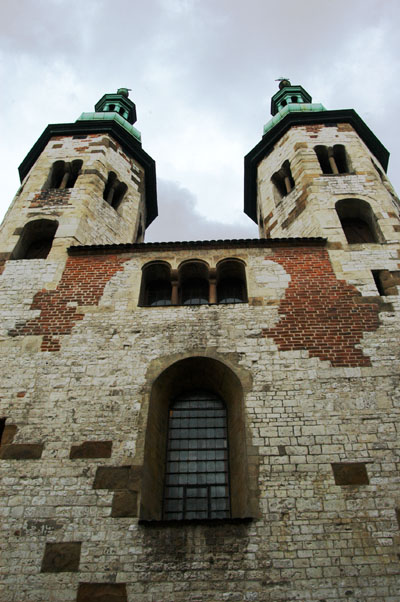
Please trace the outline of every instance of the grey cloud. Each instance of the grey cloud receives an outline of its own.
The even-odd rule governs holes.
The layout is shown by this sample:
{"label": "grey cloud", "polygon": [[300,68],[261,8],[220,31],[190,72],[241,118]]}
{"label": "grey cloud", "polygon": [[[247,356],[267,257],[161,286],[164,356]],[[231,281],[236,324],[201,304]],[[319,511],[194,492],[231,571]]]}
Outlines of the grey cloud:
{"label": "grey cloud", "polygon": [[242,238],[258,238],[258,227],[245,215],[242,222],[235,224],[226,224],[206,219],[196,210],[196,201],[194,195],[188,190],[182,187],[178,183],[161,179],[158,183],[158,197],[159,215],[146,232],[146,242],[178,241],[187,240],[204,240]]}

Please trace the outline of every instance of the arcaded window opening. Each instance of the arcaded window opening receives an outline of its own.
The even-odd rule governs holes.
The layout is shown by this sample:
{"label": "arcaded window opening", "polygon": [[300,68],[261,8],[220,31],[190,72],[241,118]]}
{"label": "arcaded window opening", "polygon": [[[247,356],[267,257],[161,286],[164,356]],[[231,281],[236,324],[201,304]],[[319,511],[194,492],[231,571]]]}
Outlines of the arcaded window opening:
{"label": "arcaded window opening", "polygon": [[383,237],[374,214],[369,204],[365,201],[358,199],[346,199],[336,202],[336,211],[341,223],[342,228],[349,244],[374,243],[383,242]]}
{"label": "arcaded window opening", "polygon": [[52,247],[53,242],[58,226],[58,222],[54,220],[41,219],[29,222],[25,225],[18,241],[12,253],[11,258],[15,260],[28,259],[45,259],[48,255]]}
{"label": "arcaded window opening", "polygon": [[140,305],[153,307],[171,305],[171,296],[172,292],[171,279],[171,269],[168,263],[160,262],[155,262],[143,267],[142,284],[140,298]]}
{"label": "arcaded window opening", "polygon": [[230,518],[227,419],[226,405],[215,393],[203,390],[191,390],[179,396],[171,403],[168,414],[168,436],[163,507],[163,518],[169,520]]}
{"label": "arcaded window opening", "polygon": [[118,209],[126,193],[127,189],[126,184],[120,182],[117,177],[115,173],[111,171],[108,176],[107,182],[104,189],[103,198],[106,202],[116,210]]}
{"label": "arcaded window opening", "polygon": [[323,174],[330,175],[337,175],[350,173],[350,163],[344,145],[339,144],[329,147],[322,145],[318,145],[313,148],[317,156]]}
{"label": "arcaded window opening", "polygon": [[[169,480],[165,476],[171,474],[167,465],[167,447],[169,415],[174,409],[170,404],[175,400],[182,401],[187,394],[193,394],[197,391],[208,392],[223,402],[226,408],[227,424],[227,441],[231,506],[230,517],[235,518],[245,518],[251,516],[254,496],[258,486],[252,479],[253,472],[249,475],[247,459],[247,451],[242,387],[240,381],[233,371],[220,361],[211,358],[195,356],[175,362],[157,377],[152,387],[148,412],[145,440],[140,516],[141,520],[161,520],[163,516],[163,500],[165,487],[169,487]],[[198,463],[208,460],[196,459]],[[196,436],[196,445],[201,438]],[[190,475],[190,470],[181,473]],[[189,442],[189,438],[178,438]],[[182,458],[176,461],[188,462]],[[198,425],[194,429],[205,428]],[[180,420],[188,419],[181,416]],[[185,428],[182,423],[179,428]],[[208,474],[200,471],[199,474]],[[221,499],[227,496],[221,495]]]}
{"label": "arcaded window opening", "polygon": [[74,160],[70,162],[67,162],[60,160],[54,163],[50,171],[49,177],[43,189],[60,189],[73,188],[80,173],[83,162],[82,160]]}
{"label": "arcaded window opening", "polygon": [[294,188],[295,184],[291,171],[289,161],[286,160],[280,169],[272,175],[271,180],[280,198],[282,198],[289,194]]}
{"label": "arcaded window opening", "polygon": [[217,302],[221,304],[236,303],[247,302],[246,281],[245,268],[243,262],[235,259],[225,259],[218,263],[217,270]]}
{"label": "arcaded window opening", "polygon": [[182,305],[195,305],[208,304],[210,295],[209,272],[207,264],[201,261],[191,261],[183,263],[179,270],[179,300]]}

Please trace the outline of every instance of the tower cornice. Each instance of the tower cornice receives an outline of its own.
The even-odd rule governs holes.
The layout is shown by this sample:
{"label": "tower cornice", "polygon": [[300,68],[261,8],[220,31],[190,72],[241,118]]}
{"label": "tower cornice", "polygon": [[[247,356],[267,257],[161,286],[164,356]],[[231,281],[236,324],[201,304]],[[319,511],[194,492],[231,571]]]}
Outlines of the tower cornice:
{"label": "tower cornice", "polygon": [[259,164],[271,151],[275,145],[292,126],[313,125],[334,125],[340,123],[346,123],[352,126],[371,152],[378,160],[386,173],[389,157],[389,152],[356,112],[352,109],[342,109],[311,112],[289,112],[268,131],[263,136],[260,142],[245,156],[244,163],[244,212],[257,224],[257,168]]}

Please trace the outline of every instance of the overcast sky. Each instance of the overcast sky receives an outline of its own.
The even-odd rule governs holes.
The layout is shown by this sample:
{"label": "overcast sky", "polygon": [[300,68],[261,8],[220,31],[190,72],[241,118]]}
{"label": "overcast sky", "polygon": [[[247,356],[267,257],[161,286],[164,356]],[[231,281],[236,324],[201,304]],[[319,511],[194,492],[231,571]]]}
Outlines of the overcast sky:
{"label": "overcast sky", "polygon": [[399,0],[284,0],[140,0],[2,0],[0,8],[0,162],[1,180],[0,211],[2,216],[19,186],[17,167],[48,123],[72,122],[84,111],[92,111],[95,103],[106,92],[115,92],[119,86],[131,88],[138,115],[136,126],[142,133],[143,148],[155,159],[157,168],[159,216],[147,232],[146,241],[257,237],[257,227],[243,212],[243,156],[260,141],[263,126],[269,119],[270,98],[277,90],[276,78],[284,76],[303,87],[328,109],[354,108],[391,153],[388,174],[396,189],[400,190],[399,87],[400,5]]}

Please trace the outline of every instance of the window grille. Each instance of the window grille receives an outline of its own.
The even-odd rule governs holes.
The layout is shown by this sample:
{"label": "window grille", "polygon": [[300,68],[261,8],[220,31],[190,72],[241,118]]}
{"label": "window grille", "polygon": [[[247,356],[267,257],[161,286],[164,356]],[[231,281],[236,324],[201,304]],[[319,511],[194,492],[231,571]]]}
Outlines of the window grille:
{"label": "window grille", "polygon": [[227,425],[225,404],[217,395],[206,391],[192,391],[177,398],[169,408],[168,441],[165,480],[163,518],[168,520],[229,518],[230,514]]}

